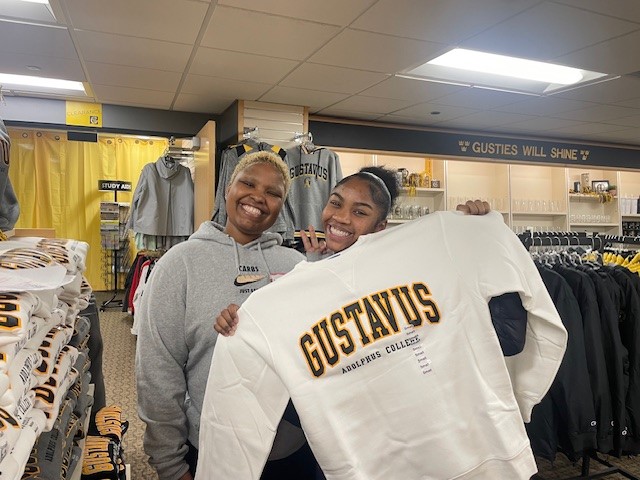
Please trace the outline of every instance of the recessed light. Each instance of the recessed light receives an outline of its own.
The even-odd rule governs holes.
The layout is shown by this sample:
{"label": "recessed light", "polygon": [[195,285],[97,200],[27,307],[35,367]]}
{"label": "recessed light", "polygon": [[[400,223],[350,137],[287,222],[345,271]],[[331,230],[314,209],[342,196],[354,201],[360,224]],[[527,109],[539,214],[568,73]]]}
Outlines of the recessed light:
{"label": "recessed light", "polygon": [[49,1],[47,0],[21,0],[28,3],[30,3],[47,4],[49,4]]}
{"label": "recessed light", "polygon": [[459,48],[455,48],[422,65],[398,75],[402,77],[461,86],[484,88],[521,93],[539,95],[551,93],[570,88],[589,82],[606,80],[612,76],[606,74],[567,66],[496,54]]}
{"label": "recessed light", "polygon": [[554,64],[514,57],[458,48],[456,48],[428,62],[430,64],[478,72],[536,81],[553,84],[570,85],[581,81],[583,76],[580,70],[575,68]]}
{"label": "recessed light", "polygon": [[82,82],[59,79],[33,76],[24,75],[6,74],[0,73],[0,85],[9,90],[28,92],[63,94],[76,94],[87,95]]}

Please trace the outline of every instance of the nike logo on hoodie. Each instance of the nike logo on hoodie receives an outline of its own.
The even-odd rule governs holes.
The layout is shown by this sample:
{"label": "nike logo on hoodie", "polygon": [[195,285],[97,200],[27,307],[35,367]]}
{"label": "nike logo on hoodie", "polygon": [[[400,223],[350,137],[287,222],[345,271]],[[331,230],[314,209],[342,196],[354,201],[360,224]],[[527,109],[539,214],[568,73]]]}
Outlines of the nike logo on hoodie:
{"label": "nike logo on hoodie", "polygon": [[234,281],[234,285],[241,286],[257,282],[265,278],[265,275],[255,274],[239,274]]}

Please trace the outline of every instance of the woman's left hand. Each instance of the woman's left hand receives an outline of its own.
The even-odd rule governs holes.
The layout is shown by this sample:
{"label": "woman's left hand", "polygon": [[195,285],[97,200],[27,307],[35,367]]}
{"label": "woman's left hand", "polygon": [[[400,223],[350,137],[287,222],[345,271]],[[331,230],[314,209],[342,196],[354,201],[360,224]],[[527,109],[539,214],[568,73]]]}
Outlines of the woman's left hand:
{"label": "woman's left hand", "polygon": [[326,242],[323,240],[318,240],[314,227],[310,225],[308,232],[301,230],[300,233],[301,237],[306,253],[316,253],[323,254],[327,252]]}
{"label": "woman's left hand", "polygon": [[488,202],[477,199],[478,200],[472,201],[468,201],[464,204],[457,205],[456,210],[461,211],[469,215],[484,215],[491,211],[490,206]]}

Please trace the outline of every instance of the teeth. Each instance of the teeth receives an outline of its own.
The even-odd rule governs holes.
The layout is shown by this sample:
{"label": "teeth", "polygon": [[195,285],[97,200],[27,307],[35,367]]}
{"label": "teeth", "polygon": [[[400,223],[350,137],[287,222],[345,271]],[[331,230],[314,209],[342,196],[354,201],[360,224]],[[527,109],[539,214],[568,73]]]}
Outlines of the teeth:
{"label": "teeth", "polygon": [[247,205],[241,205],[241,206],[246,213],[253,216],[259,216],[261,213],[261,211],[257,208]]}
{"label": "teeth", "polygon": [[346,231],[340,229],[334,226],[330,226],[331,232],[333,235],[342,237],[346,237],[350,235],[350,233]]}

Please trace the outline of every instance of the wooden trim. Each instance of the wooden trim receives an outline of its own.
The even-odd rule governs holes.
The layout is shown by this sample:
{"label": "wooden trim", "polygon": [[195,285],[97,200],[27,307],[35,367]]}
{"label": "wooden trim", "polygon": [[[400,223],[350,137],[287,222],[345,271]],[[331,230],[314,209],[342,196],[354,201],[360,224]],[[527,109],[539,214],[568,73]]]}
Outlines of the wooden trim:
{"label": "wooden trim", "polygon": [[238,134],[237,137],[237,141],[240,142],[243,140],[244,128],[244,118],[245,100],[237,100],[237,112],[238,110],[237,119],[238,123],[237,124],[237,130]]}
{"label": "wooden trim", "polygon": [[15,228],[14,233],[14,237],[33,237],[52,238],[56,238],[55,228]]}

